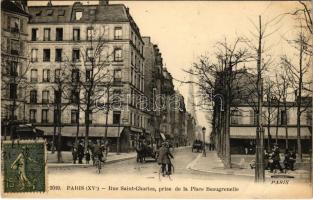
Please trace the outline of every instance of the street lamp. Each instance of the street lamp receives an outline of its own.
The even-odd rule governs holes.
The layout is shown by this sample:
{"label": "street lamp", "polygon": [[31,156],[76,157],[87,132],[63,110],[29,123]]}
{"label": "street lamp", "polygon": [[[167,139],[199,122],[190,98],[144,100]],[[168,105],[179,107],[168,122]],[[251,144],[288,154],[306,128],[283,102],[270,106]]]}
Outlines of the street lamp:
{"label": "street lamp", "polygon": [[206,157],[205,143],[205,136],[206,128],[204,127],[202,128],[203,138],[203,156]]}

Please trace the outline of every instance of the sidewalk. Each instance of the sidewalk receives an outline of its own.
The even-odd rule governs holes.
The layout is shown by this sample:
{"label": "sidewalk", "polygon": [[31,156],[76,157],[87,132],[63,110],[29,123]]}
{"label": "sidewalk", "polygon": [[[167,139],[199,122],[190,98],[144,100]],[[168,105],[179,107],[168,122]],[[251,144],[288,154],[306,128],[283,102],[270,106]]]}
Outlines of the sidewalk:
{"label": "sidewalk", "polygon": [[[249,176],[254,177],[254,173],[255,173],[254,169],[251,169],[249,164],[254,157],[250,155],[232,155],[232,169],[226,169],[221,159],[217,155],[216,151],[209,151],[205,154],[208,156],[204,157],[200,153],[195,160],[187,166],[188,169],[196,171],[203,172],[218,174],[234,175],[243,176]],[[273,175],[282,175],[291,176],[295,178],[306,179],[309,177],[309,171],[305,165],[297,166],[295,166],[296,170],[294,171],[288,170],[286,174],[277,172],[276,174],[271,173],[267,170],[265,173],[266,178],[269,178]]]}
{"label": "sidewalk", "polygon": [[[57,153],[56,151],[53,155],[50,150],[49,152],[48,150],[47,157],[48,168],[58,167],[86,167],[92,167],[92,162],[91,160],[89,164],[74,164],[72,158],[72,153],[68,151],[62,152],[62,157],[63,163],[57,163]],[[136,158],[137,155],[136,152],[124,153],[120,153],[118,156],[116,153],[112,152],[113,153],[108,153],[108,155],[105,163],[112,163],[126,160]],[[83,160],[83,163],[85,163],[85,160]]]}

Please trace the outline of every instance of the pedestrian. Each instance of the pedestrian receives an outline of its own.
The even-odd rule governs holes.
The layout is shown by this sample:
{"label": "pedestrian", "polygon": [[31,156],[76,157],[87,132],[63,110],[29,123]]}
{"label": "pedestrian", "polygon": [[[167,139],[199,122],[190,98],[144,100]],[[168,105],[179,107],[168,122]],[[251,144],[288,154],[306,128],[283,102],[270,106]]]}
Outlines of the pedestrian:
{"label": "pedestrian", "polygon": [[73,163],[76,164],[77,158],[77,149],[74,145],[72,149]]}
{"label": "pedestrian", "polygon": [[270,168],[270,172],[272,173],[274,169],[279,169],[281,173],[282,171],[283,173],[283,170],[280,164],[280,150],[277,144],[275,144],[273,150],[272,157],[272,159],[273,163],[272,161]]}
{"label": "pedestrian", "polygon": [[87,164],[89,164],[90,158],[91,156],[89,151],[88,149],[85,155],[86,163]]}
{"label": "pedestrian", "polygon": [[169,148],[169,144],[166,142],[164,142],[159,150],[159,153],[158,160],[157,160],[159,165],[161,165],[162,169],[162,175],[164,176],[166,175],[164,174],[169,175],[172,173],[172,164],[170,158],[174,158],[172,154],[170,152]]}
{"label": "pedestrian", "polygon": [[82,143],[81,142],[78,146],[78,151],[77,149],[78,156],[77,154],[78,158],[78,163],[81,164],[82,164],[82,162],[84,155],[84,148]]}

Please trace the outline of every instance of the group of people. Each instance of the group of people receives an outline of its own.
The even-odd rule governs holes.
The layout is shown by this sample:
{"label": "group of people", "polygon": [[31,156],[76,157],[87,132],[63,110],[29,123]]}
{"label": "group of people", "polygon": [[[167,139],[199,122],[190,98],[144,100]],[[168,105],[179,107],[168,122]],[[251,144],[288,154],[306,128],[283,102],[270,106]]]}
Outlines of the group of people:
{"label": "group of people", "polygon": [[282,171],[283,173],[283,169],[288,170],[294,170],[294,165],[296,161],[296,156],[295,152],[292,152],[287,149],[285,151],[284,157],[285,157],[283,162],[284,168],[281,166],[280,161],[281,161],[280,154],[280,149],[278,145],[276,144],[275,143],[271,153],[267,153],[265,149],[265,153],[264,157],[265,161],[265,169],[270,170],[271,173],[272,171],[273,173],[274,169],[279,169],[281,173]]}
{"label": "group of people", "polygon": [[102,162],[106,161],[105,160],[104,157],[106,157],[108,152],[108,145],[109,147],[108,141],[102,142],[101,144],[100,140],[98,140],[94,143],[95,142],[90,141],[87,149],[85,153],[84,150],[84,144],[83,139],[76,144],[74,144],[72,150],[73,162],[75,165],[78,159],[78,164],[82,164],[83,162],[83,158],[85,157],[86,164],[89,164],[91,159],[94,165],[95,161],[96,158]]}
{"label": "group of people", "polygon": [[[282,167],[281,163],[280,150],[279,146],[276,144],[275,143],[271,152],[267,152],[267,150],[264,150],[264,165],[266,170],[270,170],[271,173],[275,171],[274,170],[278,169],[281,173],[285,171],[283,170],[290,170],[294,171],[294,167],[296,160],[296,153],[287,149],[285,150],[283,164],[284,167]],[[254,163],[250,164],[251,168],[254,168],[255,166],[255,161]]]}

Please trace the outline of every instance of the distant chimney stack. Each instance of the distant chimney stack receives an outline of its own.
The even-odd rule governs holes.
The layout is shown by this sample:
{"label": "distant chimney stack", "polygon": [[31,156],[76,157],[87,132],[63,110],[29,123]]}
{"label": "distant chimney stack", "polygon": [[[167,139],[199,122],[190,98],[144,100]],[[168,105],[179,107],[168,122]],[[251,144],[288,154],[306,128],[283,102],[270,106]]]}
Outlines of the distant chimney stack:
{"label": "distant chimney stack", "polygon": [[109,4],[109,0],[99,0],[99,5],[104,6]]}

